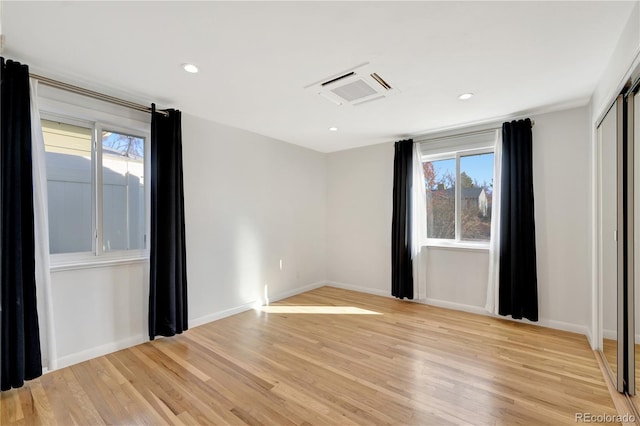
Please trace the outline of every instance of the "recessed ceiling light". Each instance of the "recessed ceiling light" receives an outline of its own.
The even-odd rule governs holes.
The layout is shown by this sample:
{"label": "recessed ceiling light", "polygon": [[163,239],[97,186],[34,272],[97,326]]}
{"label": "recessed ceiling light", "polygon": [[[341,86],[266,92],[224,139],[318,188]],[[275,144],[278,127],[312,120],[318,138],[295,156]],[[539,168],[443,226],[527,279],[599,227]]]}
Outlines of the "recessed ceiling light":
{"label": "recessed ceiling light", "polygon": [[463,100],[467,100],[474,96],[474,94],[472,93],[464,93],[460,95],[459,94],[458,99]]}
{"label": "recessed ceiling light", "polygon": [[339,129],[336,127],[331,127],[330,126],[329,131],[335,132]]}
{"label": "recessed ceiling light", "polygon": [[194,65],[192,64],[186,63],[182,65],[182,66],[185,71],[191,73],[196,73],[198,72],[198,68]]}

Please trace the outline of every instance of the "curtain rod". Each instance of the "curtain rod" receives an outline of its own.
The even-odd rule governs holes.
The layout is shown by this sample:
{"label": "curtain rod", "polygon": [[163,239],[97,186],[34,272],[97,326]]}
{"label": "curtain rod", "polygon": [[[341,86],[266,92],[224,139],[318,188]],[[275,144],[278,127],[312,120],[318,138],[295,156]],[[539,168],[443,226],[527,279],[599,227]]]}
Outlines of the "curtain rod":
{"label": "curtain rod", "polygon": [[[431,142],[440,140],[451,139],[463,136],[468,136],[489,133],[502,129],[502,125],[498,125],[500,126],[496,126],[479,130],[465,132],[459,133],[452,133],[447,135],[431,138],[430,139],[428,134],[415,137],[413,139],[418,142]],[[535,124],[535,121],[530,119],[532,128]],[[446,132],[453,132],[456,130],[450,130]]]}
{"label": "curtain rod", "polygon": [[[151,113],[151,108],[147,106],[143,105],[119,98],[83,88],[46,77],[30,73],[30,77],[35,79],[45,85],[52,87],[57,88],[107,102],[143,112]],[[168,112],[161,110],[157,110],[155,111],[168,117]]]}

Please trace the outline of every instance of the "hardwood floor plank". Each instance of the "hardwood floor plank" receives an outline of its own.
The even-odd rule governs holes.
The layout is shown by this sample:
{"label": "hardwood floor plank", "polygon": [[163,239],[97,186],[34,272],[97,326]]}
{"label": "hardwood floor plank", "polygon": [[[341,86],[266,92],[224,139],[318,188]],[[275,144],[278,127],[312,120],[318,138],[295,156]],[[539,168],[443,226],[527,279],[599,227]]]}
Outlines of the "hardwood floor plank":
{"label": "hardwood floor plank", "polygon": [[91,406],[95,408],[106,424],[121,424],[125,422],[128,417],[124,402],[104,380],[98,375],[101,373],[94,370],[93,366],[95,359],[87,362],[78,364],[71,367],[76,381],[82,389],[91,390],[87,395],[91,402]]}
{"label": "hardwood floor plank", "polygon": [[31,414],[34,419],[32,423],[52,425],[56,425],[58,423],[53,413],[46,391],[41,383],[34,383],[29,389],[30,392],[24,392],[28,397],[23,398],[23,407],[25,400],[29,400],[29,405],[33,407],[33,411]]}
{"label": "hardwood floor plank", "polygon": [[94,395],[93,389],[89,388],[84,388],[78,381],[72,367],[63,369],[55,373],[51,373],[42,377],[48,379],[50,375],[53,382],[43,381],[42,386],[46,391],[56,419],[60,419],[58,423],[79,425],[89,423],[95,425],[102,425],[106,423],[99,413],[89,395]]}
{"label": "hardwood floor plank", "polygon": [[211,378],[209,376],[194,366],[191,362],[189,348],[185,345],[176,345],[168,339],[161,339],[156,343],[155,347],[159,349],[173,361],[192,374],[198,379],[205,382]]}
{"label": "hardwood floor plank", "polygon": [[617,414],[596,360],[584,336],[541,327],[327,287],[322,287],[273,304],[277,309],[246,312],[189,330],[182,335],[156,340],[56,371],[26,384],[23,388],[0,393],[0,422],[3,426],[25,424],[109,424],[317,425],[396,424],[409,425],[575,425],[575,413]]}

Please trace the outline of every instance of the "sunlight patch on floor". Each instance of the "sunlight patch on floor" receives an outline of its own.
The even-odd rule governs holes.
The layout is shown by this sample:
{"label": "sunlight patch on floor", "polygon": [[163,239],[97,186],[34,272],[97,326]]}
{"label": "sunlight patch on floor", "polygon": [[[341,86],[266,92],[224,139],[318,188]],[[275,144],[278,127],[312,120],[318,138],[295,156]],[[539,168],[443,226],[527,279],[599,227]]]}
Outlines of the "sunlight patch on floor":
{"label": "sunlight patch on floor", "polygon": [[328,314],[351,315],[383,315],[377,312],[355,307],[345,306],[296,306],[274,305],[269,306],[261,306],[259,310],[266,313],[295,314]]}

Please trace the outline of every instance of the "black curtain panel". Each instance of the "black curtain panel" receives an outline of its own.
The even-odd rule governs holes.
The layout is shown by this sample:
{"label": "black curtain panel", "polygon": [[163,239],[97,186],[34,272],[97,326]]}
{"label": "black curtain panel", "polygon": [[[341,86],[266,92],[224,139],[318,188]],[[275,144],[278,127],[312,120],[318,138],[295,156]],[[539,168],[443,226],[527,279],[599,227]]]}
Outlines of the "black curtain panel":
{"label": "black curtain panel", "polygon": [[528,119],[503,123],[502,169],[500,219],[499,311],[499,315],[509,315],[517,319],[526,318],[533,321],[538,321],[536,253],[534,214],[534,201],[532,163],[532,122]]}
{"label": "black curtain panel", "polygon": [[185,238],[181,121],[181,112],[176,110],[168,110],[168,115],[158,113],[152,104],[151,143],[151,207],[149,335],[151,340],[158,336],[171,336],[181,333],[188,328],[187,302],[187,284]]}
{"label": "black curtain panel", "polygon": [[28,66],[0,57],[0,129],[0,146],[1,236],[1,307],[0,390],[22,387],[25,380],[33,379],[42,375],[41,352],[36,297],[33,194],[29,73]]}
{"label": "black curtain panel", "polygon": [[401,299],[405,298],[413,299],[413,273],[411,253],[412,239],[411,208],[411,187],[413,171],[413,139],[395,142],[393,194],[392,233],[392,295]]}

